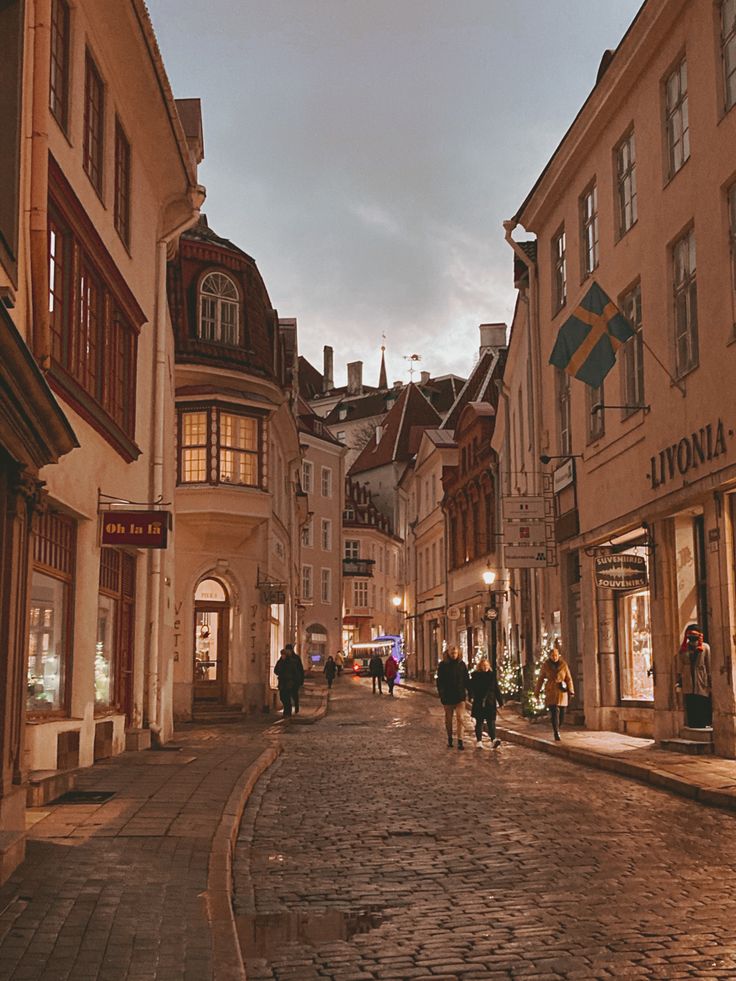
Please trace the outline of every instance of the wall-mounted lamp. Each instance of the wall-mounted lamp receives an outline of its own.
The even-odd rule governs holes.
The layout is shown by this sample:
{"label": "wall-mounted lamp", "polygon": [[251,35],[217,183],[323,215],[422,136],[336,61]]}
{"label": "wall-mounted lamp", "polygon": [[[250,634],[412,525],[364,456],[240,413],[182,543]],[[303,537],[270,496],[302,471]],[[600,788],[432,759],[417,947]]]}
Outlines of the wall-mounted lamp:
{"label": "wall-mounted lamp", "polygon": [[616,409],[634,411],[643,411],[646,415],[650,410],[650,404],[609,404],[597,403],[592,406],[591,413],[594,414],[601,412],[607,409]]}
{"label": "wall-mounted lamp", "polygon": [[543,454],[538,457],[542,464],[547,464],[553,460],[583,459],[583,454],[570,454],[552,455]]}

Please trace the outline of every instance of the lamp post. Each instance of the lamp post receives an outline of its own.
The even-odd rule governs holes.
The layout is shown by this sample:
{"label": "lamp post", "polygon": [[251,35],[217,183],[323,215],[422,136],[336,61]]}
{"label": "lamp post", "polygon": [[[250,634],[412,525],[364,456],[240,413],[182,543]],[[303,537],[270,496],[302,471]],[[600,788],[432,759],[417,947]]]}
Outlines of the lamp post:
{"label": "lamp post", "polygon": [[490,569],[486,569],[482,575],[483,581],[488,589],[488,605],[485,612],[485,620],[490,623],[490,639],[489,644],[492,668],[495,674],[497,671],[497,621],[498,613],[496,605],[496,595],[492,588],[496,578],[496,572]]}

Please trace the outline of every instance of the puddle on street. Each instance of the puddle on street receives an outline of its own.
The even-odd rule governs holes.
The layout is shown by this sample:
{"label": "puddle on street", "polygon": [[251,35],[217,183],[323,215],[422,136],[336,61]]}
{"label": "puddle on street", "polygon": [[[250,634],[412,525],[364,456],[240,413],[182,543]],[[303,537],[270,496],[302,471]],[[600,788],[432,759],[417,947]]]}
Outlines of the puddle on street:
{"label": "puddle on street", "polygon": [[349,912],[332,910],[319,914],[293,912],[241,915],[235,918],[241,949],[245,958],[268,958],[269,954],[278,951],[287,943],[296,943],[314,946],[321,943],[342,940],[349,940],[357,934],[366,933],[381,925],[383,917],[377,912]]}

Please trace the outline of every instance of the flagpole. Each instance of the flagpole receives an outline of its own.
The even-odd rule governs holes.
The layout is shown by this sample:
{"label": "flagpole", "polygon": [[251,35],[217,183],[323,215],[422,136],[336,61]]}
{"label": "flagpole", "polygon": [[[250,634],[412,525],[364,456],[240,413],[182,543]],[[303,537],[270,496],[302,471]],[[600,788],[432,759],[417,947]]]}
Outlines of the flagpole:
{"label": "flagpole", "polygon": [[684,398],[686,394],[683,384],[675,379],[644,338],[642,330],[641,336],[642,344],[646,348],[657,363],[662,369],[668,377],[673,385],[678,389]]}

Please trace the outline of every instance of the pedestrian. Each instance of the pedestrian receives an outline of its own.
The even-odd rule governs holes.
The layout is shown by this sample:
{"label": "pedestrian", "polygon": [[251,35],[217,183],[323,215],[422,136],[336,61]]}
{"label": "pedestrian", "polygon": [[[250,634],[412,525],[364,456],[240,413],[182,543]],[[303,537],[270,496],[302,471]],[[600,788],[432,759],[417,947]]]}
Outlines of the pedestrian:
{"label": "pedestrian", "polygon": [[283,708],[283,717],[288,718],[292,715],[294,696],[298,691],[298,673],[286,647],[280,650],[280,656],[274,667],[274,672],[278,679],[278,687],[279,695]]}
{"label": "pedestrian", "polygon": [[574,697],[574,685],[571,673],[567,664],[561,655],[558,642],[555,641],[547,659],[543,664],[535,688],[535,695],[539,695],[544,685],[545,706],[549,710],[555,741],[561,740],[560,729],[564,721],[565,709],[569,702],[569,698]]}
{"label": "pedestrian", "polygon": [[464,749],[463,738],[463,710],[469,683],[468,671],[457,647],[452,647],[446,651],[437,671],[436,683],[439,696],[444,709],[448,748],[453,748],[453,715],[456,720],[457,742],[458,751]]}
{"label": "pedestrian", "polygon": [[472,701],[471,715],[475,720],[476,745],[479,750],[483,748],[482,736],[485,723],[494,749],[501,745],[496,735],[496,725],[497,707],[503,706],[503,699],[498,684],[496,672],[492,668],[487,658],[481,658],[476,668],[471,675],[469,689]]}
{"label": "pedestrian", "polygon": [[398,677],[399,666],[398,662],[391,652],[386,659],[384,667],[384,673],[388,688],[389,695],[393,696],[394,692],[394,687]]}
{"label": "pedestrian", "polygon": [[369,661],[369,673],[372,679],[372,690],[374,694],[377,689],[379,694],[382,694],[382,682],[384,678],[384,669],[383,662],[379,653],[374,652]]}
{"label": "pedestrian", "polygon": [[335,677],[337,673],[337,665],[335,659],[331,656],[329,656],[326,662],[323,670],[327,683],[328,689],[331,689]]}
{"label": "pedestrian", "polygon": [[293,675],[296,680],[292,691],[292,695],[294,714],[299,714],[300,706],[300,689],[303,687],[305,679],[305,673],[301,657],[296,651],[293,644],[289,643],[286,646],[287,655],[291,661]]}
{"label": "pedestrian", "polygon": [[341,676],[343,670],[344,664],[344,659],[343,654],[340,649],[335,656],[335,661],[337,669],[337,673],[338,677]]}
{"label": "pedestrian", "polygon": [[711,653],[710,646],[704,640],[704,635],[699,625],[692,623],[686,627],[682,642],[677,655],[676,678],[676,690],[682,692],[687,726],[693,728],[704,728],[712,726],[712,699]]}

